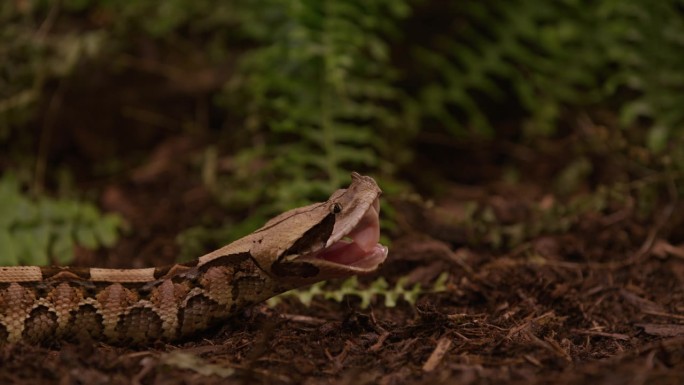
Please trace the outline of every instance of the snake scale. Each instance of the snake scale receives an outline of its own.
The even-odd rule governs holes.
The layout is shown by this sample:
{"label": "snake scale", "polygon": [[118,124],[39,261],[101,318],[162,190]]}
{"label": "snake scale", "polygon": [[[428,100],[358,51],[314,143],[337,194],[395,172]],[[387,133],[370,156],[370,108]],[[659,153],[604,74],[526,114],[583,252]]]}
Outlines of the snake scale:
{"label": "snake scale", "polygon": [[64,340],[90,339],[115,344],[141,345],[160,340],[170,341],[187,337],[222,322],[246,307],[288,290],[323,280],[373,272],[386,258],[388,249],[379,243],[379,197],[382,191],[371,177],[353,173],[350,187],[335,191],[327,201],[287,211],[270,220],[260,229],[219,249],[186,263],[163,267],[136,269],[116,269],[30,266],[0,267],[0,343],[30,343],[49,344]]}

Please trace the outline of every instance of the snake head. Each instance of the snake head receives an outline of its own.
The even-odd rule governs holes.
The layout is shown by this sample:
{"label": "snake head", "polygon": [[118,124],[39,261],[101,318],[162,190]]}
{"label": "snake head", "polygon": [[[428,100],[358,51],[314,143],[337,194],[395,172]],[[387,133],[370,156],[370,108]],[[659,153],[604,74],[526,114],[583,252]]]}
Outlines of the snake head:
{"label": "snake head", "polygon": [[379,217],[381,191],[373,178],[353,172],[350,187],[335,191],[326,201],[290,210],[275,217],[253,233],[230,244],[203,256],[198,259],[198,266],[206,269],[210,266],[227,265],[250,259],[265,273],[284,286],[291,288],[331,278],[339,278],[373,272],[386,260],[388,248],[378,243],[380,234]]}
{"label": "snake head", "polygon": [[268,237],[259,238],[250,252],[264,270],[269,270],[271,275],[282,280],[293,280],[305,284],[331,278],[338,278],[374,272],[385,260],[389,249],[379,243],[380,231],[379,218],[381,190],[373,178],[353,172],[351,185],[347,188],[335,191],[327,201],[291,210],[272,219],[254,234],[269,233]]}

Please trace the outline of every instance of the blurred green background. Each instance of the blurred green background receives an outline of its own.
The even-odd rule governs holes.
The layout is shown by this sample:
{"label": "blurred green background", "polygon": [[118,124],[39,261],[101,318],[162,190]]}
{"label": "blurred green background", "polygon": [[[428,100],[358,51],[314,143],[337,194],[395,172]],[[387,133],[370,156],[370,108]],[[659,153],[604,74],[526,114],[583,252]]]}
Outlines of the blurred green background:
{"label": "blurred green background", "polygon": [[[215,230],[199,223],[181,234],[179,244],[191,256],[206,239],[225,240],[248,232],[273,213],[323,197],[347,182],[351,169],[376,176],[389,196],[415,189],[431,197],[448,181],[470,184],[504,183],[545,185],[554,196],[569,198],[581,193],[585,203],[567,206],[573,209],[597,209],[610,193],[635,200],[646,219],[661,202],[678,200],[684,167],[684,0],[512,0],[508,1],[366,0],[241,0],[225,1],[5,0],[0,7],[0,263],[69,263],[77,245],[92,249],[115,244],[126,222],[96,208],[102,187],[126,179],[133,168],[145,161],[158,143],[173,137],[188,137],[201,144],[188,169],[220,205],[245,223]],[[387,226],[391,232],[392,207],[386,207]],[[550,228],[559,218],[547,218]]]}

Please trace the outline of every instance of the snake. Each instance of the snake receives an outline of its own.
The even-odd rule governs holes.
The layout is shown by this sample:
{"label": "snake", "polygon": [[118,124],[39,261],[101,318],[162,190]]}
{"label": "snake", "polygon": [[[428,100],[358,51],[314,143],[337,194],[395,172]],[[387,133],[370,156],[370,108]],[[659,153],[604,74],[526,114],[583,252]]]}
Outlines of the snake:
{"label": "snake", "polygon": [[336,191],[325,201],[286,211],[271,219],[254,232],[189,262],[157,267],[126,269],[56,266],[0,266],[0,344],[26,343],[47,344],[69,341],[93,340],[116,345],[139,345],[190,338],[202,331],[230,321],[231,317],[251,306],[286,291],[325,280],[373,273],[387,259],[388,248],[380,243],[379,199],[382,192],[374,178],[353,172],[350,186]]}

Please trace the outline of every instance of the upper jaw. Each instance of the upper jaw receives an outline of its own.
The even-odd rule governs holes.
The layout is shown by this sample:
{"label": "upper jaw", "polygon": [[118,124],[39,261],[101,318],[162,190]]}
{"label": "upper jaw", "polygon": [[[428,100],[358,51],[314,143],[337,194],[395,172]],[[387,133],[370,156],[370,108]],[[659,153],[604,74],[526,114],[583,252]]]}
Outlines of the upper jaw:
{"label": "upper jaw", "polygon": [[332,233],[328,239],[325,246],[326,248],[331,246],[336,242],[347,236],[351,236],[357,232],[358,232],[360,227],[364,226],[365,222],[376,222],[369,224],[377,228],[377,235],[375,242],[376,244],[379,237],[379,217],[380,207],[378,194],[374,200],[365,203],[354,212],[348,220],[336,223]]}

